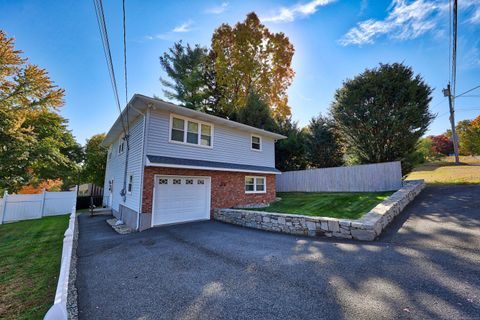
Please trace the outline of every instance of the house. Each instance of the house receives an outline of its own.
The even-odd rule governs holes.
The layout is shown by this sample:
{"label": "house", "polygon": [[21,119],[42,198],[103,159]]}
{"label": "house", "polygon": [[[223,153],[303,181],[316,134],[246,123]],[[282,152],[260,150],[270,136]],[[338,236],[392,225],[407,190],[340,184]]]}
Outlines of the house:
{"label": "house", "polygon": [[[114,215],[133,229],[142,230],[155,226],[192,221],[211,219],[214,209],[270,203],[276,199],[275,178],[280,173],[275,167],[275,140],[286,138],[281,135],[169,103],[158,99],[136,94],[108,132],[103,142],[108,149],[104,191],[104,205],[111,208]],[[129,133],[129,149],[125,138],[123,125]]]}

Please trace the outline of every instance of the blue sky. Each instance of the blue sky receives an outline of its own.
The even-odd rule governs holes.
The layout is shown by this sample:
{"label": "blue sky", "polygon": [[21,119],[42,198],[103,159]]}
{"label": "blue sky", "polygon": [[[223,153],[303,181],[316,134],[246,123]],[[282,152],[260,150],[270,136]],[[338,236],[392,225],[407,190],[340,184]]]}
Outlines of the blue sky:
{"label": "blue sky", "polygon": [[[127,0],[127,33],[129,84],[129,97],[134,93],[163,96],[159,78],[164,75],[159,64],[159,56],[177,40],[209,46],[213,29],[224,22],[233,24],[244,19],[248,12],[255,11],[271,31],[284,32],[295,46],[293,66],[297,74],[288,92],[294,120],[305,126],[311,117],[321,113],[326,114],[336,89],[342,85],[342,81],[380,63],[401,62],[411,66],[435,89],[431,110],[439,115],[430,128],[430,134],[440,134],[448,128],[448,104],[441,91],[448,81],[448,13],[448,0],[388,1],[384,0],[332,1],[328,0],[282,1],[139,1]],[[92,1],[0,1],[0,28],[16,39],[17,48],[23,50],[31,62],[47,69],[55,83],[66,90],[66,103],[61,114],[70,120],[69,125],[80,144],[95,133],[106,132],[118,115],[114,101],[100,39]],[[457,94],[480,84],[480,0],[460,0]],[[117,75],[122,76],[122,38],[121,1],[103,0]],[[457,99],[457,120],[473,118],[480,114],[480,89],[465,97]],[[123,89],[123,78],[119,77],[119,86]]]}

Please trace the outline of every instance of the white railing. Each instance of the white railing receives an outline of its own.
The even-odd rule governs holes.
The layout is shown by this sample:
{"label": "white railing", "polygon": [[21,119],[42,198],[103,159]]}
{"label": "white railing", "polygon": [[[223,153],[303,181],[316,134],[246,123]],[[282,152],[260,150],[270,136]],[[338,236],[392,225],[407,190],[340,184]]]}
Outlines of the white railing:
{"label": "white railing", "polygon": [[41,194],[15,194],[11,195],[5,192],[4,196],[0,201],[0,224],[10,222],[32,219],[37,219],[46,216],[59,215],[69,213],[72,207],[76,205],[77,190],[72,191],[62,192],[48,192],[44,190]]}
{"label": "white railing", "polygon": [[361,165],[330,168],[311,169],[305,170],[284,172],[276,177],[276,190],[279,192],[364,192],[387,191],[398,190],[402,185],[401,163],[397,161],[391,162]]}
{"label": "white railing", "polygon": [[69,281],[74,241],[76,224],[75,225],[76,213],[75,205],[71,209],[71,213],[69,221],[69,225],[64,235],[63,245],[60,270],[54,302],[53,306],[49,309],[44,318],[44,320],[68,320],[67,302],[69,291]]}

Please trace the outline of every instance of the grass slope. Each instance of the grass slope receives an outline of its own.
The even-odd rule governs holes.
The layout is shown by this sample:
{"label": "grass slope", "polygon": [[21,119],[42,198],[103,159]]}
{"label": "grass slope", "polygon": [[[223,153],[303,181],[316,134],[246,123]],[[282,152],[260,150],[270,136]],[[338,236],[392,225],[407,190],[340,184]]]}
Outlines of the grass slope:
{"label": "grass slope", "polygon": [[283,199],[282,200],[271,204],[268,208],[256,209],[253,210],[282,213],[297,214],[311,216],[318,216],[340,218],[355,219],[359,218],[385,199],[394,192],[358,193],[306,193],[290,192],[288,193],[280,193],[276,194]]}
{"label": "grass slope", "polygon": [[461,165],[455,165],[453,157],[447,157],[439,161],[435,161],[426,163],[416,168],[407,176],[406,180],[423,179],[429,184],[445,185],[452,184],[480,184],[480,157],[460,157]]}
{"label": "grass slope", "polygon": [[68,215],[65,215],[0,225],[0,319],[42,319],[48,308],[52,305],[56,288],[61,259],[63,235],[68,225]]}

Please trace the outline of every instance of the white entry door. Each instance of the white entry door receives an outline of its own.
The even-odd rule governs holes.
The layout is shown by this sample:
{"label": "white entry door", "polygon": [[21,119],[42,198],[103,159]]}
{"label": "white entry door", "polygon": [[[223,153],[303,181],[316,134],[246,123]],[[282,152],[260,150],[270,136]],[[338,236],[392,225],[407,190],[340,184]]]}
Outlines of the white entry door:
{"label": "white entry door", "polygon": [[186,176],[155,176],[152,225],[161,225],[200,220],[208,220],[210,217],[210,199],[211,181],[210,177]]}

